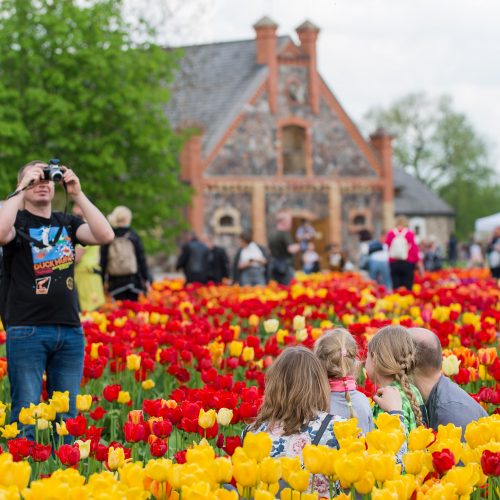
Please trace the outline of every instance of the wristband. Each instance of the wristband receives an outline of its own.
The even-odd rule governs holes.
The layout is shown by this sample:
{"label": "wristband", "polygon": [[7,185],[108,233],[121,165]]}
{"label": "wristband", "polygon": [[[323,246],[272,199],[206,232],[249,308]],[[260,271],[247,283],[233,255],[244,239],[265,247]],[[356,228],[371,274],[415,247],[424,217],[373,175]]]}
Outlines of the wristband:
{"label": "wristband", "polygon": [[386,412],[391,415],[397,415],[404,416],[403,411],[399,410],[393,410]]}

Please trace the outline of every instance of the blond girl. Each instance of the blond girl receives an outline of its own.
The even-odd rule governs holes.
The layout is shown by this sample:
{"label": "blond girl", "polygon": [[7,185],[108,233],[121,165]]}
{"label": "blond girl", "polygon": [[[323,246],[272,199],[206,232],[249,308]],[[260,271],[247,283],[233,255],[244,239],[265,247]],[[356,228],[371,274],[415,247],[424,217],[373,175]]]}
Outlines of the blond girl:
{"label": "blond girl", "polygon": [[325,368],[328,376],[330,389],[330,413],[346,418],[357,417],[359,425],[364,434],[374,429],[372,412],[368,398],[364,394],[357,390],[355,378],[359,365],[357,358],[358,350],[356,342],[350,333],[342,328],[336,328],[327,332],[316,341],[314,348],[314,352],[320,360]]}
{"label": "blond girl", "polygon": [[[368,351],[365,368],[369,377],[380,387],[392,386],[397,388],[400,393],[402,401],[402,415],[406,434],[418,426],[425,423],[423,412],[425,413],[425,407],[420,393],[416,387],[410,383],[409,377],[414,369],[416,360],[416,347],[407,329],[401,326],[386,326],[377,332],[368,345]],[[378,403],[373,408],[373,415],[375,419],[383,410]]]}

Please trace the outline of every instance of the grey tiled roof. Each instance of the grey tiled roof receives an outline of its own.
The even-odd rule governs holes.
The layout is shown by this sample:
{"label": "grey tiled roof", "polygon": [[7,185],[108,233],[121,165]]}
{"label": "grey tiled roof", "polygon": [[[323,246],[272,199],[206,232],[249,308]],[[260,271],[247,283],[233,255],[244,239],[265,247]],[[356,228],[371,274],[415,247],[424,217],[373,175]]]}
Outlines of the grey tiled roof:
{"label": "grey tiled roof", "polygon": [[454,216],[454,210],[446,203],[433,191],[416,178],[409,174],[399,167],[394,167],[395,211],[396,215],[426,216],[433,215]]}
{"label": "grey tiled roof", "polygon": [[[231,123],[242,110],[246,101],[253,95],[264,80],[268,71],[267,66],[256,64],[256,43],[254,39],[181,47],[184,53],[174,83],[170,86],[171,98],[165,110],[174,129],[194,122],[204,128],[203,143],[203,151],[206,155],[224,134]],[[279,36],[278,41],[278,51],[291,38],[287,36]]]}

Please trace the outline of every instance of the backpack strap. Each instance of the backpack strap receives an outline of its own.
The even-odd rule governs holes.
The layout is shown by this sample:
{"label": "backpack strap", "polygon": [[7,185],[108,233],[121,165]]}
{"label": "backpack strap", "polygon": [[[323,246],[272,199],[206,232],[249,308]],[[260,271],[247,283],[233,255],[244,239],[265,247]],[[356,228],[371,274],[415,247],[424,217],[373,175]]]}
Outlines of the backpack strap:
{"label": "backpack strap", "polygon": [[311,444],[316,445],[318,445],[327,427],[331,421],[333,417],[333,415],[329,414],[327,414],[323,420],[321,425],[316,434],[314,439]]}

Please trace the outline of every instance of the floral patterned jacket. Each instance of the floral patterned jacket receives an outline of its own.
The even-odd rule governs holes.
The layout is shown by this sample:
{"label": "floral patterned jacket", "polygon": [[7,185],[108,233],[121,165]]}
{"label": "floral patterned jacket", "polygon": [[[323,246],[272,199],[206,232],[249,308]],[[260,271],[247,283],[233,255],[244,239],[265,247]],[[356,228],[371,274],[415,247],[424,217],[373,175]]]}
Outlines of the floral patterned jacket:
{"label": "floral patterned jacket", "polygon": [[[329,415],[325,412],[320,412],[316,417],[307,424],[303,426],[299,433],[287,436],[283,436],[283,432],[281,426],[275,426],[271,428],[267,423],[263,423],[256,429],[249,429],[253,433],[265,432],[269,434],[273,442],[270,456],[274,458],[298,456],[303,463],[302,452],[303,448],[308,444],[312,444],[324,420]],[[333,430],[333,423],[336,421],[344,421],[344,418],[334,415],[320,439],[318,444],[327,446],[333,448],[338,448],[339,446]],[[320,475],[314,475],[314,491],[323,496],[329,497],[329,483],[327,477]]]}

